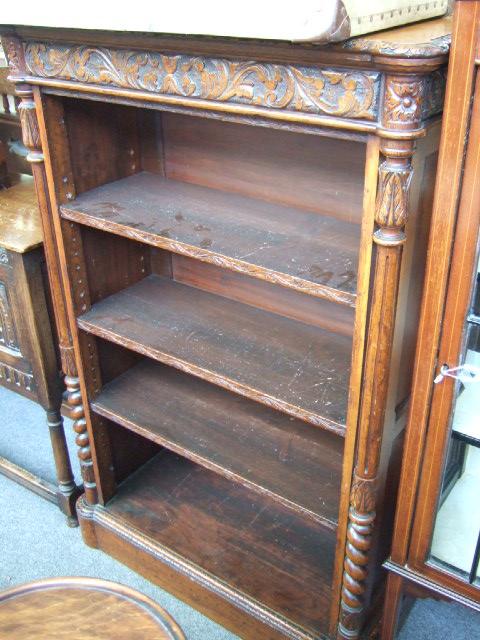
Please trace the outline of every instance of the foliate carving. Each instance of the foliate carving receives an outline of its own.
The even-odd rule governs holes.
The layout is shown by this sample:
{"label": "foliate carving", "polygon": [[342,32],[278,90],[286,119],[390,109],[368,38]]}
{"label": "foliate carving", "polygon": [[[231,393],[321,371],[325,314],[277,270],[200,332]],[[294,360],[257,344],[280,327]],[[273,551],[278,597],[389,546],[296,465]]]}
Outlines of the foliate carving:
{"label": "foliate carving", "polygon": [[392,165],[390,161],[386,160],[379,168],[379,184],[377,198],[375,219],[378,225],[386,227],[402,228],[406,223],[408,215],[408,204],[409,188],[413,171],[409,164],[403,166]]}
{"label": "foliate carving", "polygon": [[350,500],[352,508],[358,513],[365,513],[374,512],[376,499],[375,490],[375,484],[369,479],[363,479],[356,477],[352,485],[351,492],[351,500]]}
{"label": "foliate carving", "polygon": [[447,72],[447,66],[433,72],[425,78],[424,99],[422,110],[422,118],[426,118],[442,113],[445,95]]}
{"label": "foliate carving", "polygon": [[26,391],[31,392],[35,391],[35,385],[33,375],[30,373],[26,373],[10,365],[0,362],[0,380],[4,384],[13,387],[13,386],[22,388]]}
{"label": "foliate carving", "polygon": [[447,34],[426,43],[410,44],[403,44],[395,42],[393,46],[391,41],[373,40],[367,37],[366,38],[356,37],[341,43],[340,48],[361,52],[366,52],[377,55],[410,58],[428,58],[448,54],[451,42],[451,34]]}
{"label": "foliate carving", "polygon": [[361,627],[364,605],[364,598],[368,568],[368,555],[371,545],[371,537],[375,520],[376,484],[375,479],[362,479],[355,474],[351,490],[349,520],[347,531],[347,541],[345,553],[344,570],[342,588],[342,604],[340,612],[339,633],[340,638],[357,638]]}
{"label": "foliate carving", "polygon": [[424,79],[407,80],[389,77],[386,82],[383,120],[386,125],[398,125],[402,126],[415,124],[420,122],[424,95]]}
{"label": "foliate carving", "polygon": [[5,347],[18,353],[19,355],[20,351],[16,330],[9,301],[7,289],[4,283],[0,282],[0,347]]}
{"label": "foliate carving", "polygon": [[26,63],[30,73],[36,76],[140,90],[164,95],[243,104],[283,110],[374,120],[377,114],[380,73],[348,70],[340,71],[322,68],[227,60],[227,59],[109,49],[103,48],[40,43],[34,42],[25,46]]}
{"label": "foliate carving", "polygon": [[74,351],[73,346],[69,345],[59,345],[63,372],[68,376],[73,377],[77,377],[77,370]]}
{"label": "foliate carving", "polygon": [[19,39],[12,37],[4,36],[2,39],[2,43],[9,65],[11,77],[18,77],[24,72],[24,65],[23,48]]}
{"label": "foliate carving", "polygon": [[65,383],[67,391],[67,403],[70,409],[70,416],[73,421],[73,428],[76,434],[76,443],[78,447],[78,454],[86,498],[88,503],[93,504],[97,503],[97,492],[94,473],[89,439],[80,389],[79,378],[65,375]]}
{"label": "foliate carving", "polygon": [[18,108],[21,123],[23,144],[30,150],[34,150],[41,147],[40,135],[37,116],[33,100],[26,99],[22,99]]}

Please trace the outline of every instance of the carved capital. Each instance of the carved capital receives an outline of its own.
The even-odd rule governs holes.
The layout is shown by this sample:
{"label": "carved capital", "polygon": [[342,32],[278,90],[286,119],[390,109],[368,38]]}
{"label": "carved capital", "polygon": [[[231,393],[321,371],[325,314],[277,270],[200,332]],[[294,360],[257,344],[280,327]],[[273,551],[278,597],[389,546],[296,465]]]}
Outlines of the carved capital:
{"label": "carved capital", "polygon": [[35,108],[35,104],[33,100],[25,97],[22,97],[20,104],[18,108],[21,123],[23,144],[30,150],[35,151],[41,148],[40,136],[37,116]]}
{"label": "carved capital", "polygon": [[75,357],[74,350],[73,346],[69,345],[60,345],[60,352],[63,372],[68,376],[73,377],[77,377],[77,369]]}
{"label": "carved capital", "polygon": [[351,500],[350,498],[351,508],[358,514],[362,514],[365,516],[371,514],[375,515],[376,493],[376,481],[373,479],[368,479],[360,478],[355,474],[351,490]]}
{"label": "carved capital", "polygon": [[409,189],[413,171],[408,160],[401,163],[394,163],[387,159],[379,168],[379,181],[376,205],[375,219],[380,228],[374,235],[374,240],[380,244],[394,245],[404,243],[405,237],[403,230],[408,218]]}

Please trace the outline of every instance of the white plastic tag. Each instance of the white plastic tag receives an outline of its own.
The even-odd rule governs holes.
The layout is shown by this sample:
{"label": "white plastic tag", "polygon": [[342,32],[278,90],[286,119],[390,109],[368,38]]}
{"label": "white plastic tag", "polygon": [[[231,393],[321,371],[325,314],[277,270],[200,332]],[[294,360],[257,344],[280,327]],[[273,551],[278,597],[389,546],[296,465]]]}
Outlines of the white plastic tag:
{"label": "white plastic tag", "polygon": [[450,368],[446,365],[441,366],[440,372],[434,380],[435,385],[436,384],[440,383],[446,376],[461,381],[463,384],[480,383],[480,367],[469,364],[465,364],[459,366]]}

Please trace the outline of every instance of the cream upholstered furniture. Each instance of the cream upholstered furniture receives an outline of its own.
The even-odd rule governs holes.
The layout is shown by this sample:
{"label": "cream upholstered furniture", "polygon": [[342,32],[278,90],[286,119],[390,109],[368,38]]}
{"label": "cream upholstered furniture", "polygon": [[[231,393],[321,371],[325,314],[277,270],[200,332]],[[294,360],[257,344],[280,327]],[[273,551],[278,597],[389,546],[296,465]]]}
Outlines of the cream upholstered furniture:
{"label": "cream upholstered furniture", "polygon": [[151,0],[137,0],[134,12],[130,5],[89,0],[79,3],[70,3],[67,10],[58,11],[58,3],[51,0],[42,3],[8,4],[2,8],[2,24],[24,24],[60,28],[98,29],[212,36],[313,42],[318,43],[336,42],[349,38],[423,20],[444,14],[447,10],[448,0],[428,0],[424,2],[408,0],[298,0],[293,3],[283,3],[276,0],[245,0],[237,5],[216,0],[205,0],[201,2],[185,2],[180,12],[174,3],[163,3],[160,9],[152,10]]}

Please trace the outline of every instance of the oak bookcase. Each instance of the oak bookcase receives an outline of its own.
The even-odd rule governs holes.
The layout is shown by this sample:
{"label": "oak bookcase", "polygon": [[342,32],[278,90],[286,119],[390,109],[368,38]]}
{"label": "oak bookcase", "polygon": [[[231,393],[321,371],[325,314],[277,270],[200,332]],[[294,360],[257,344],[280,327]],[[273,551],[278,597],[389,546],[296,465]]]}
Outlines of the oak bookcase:
{"label": "oak bookcase", "polygon": [[44,223],[60,260],[72,342],[62,349],[85,489],[77,508],[85,541],[106,551],[246,638],[356,638],[381,597],[383,577],[379,566],[387,553],[405,419],[436,160],[449,37],[448,18],[327,47],[209,38],[190,38],[19,27],[4,29],[3,40],[19,95],[25,144],[29,147]]}

